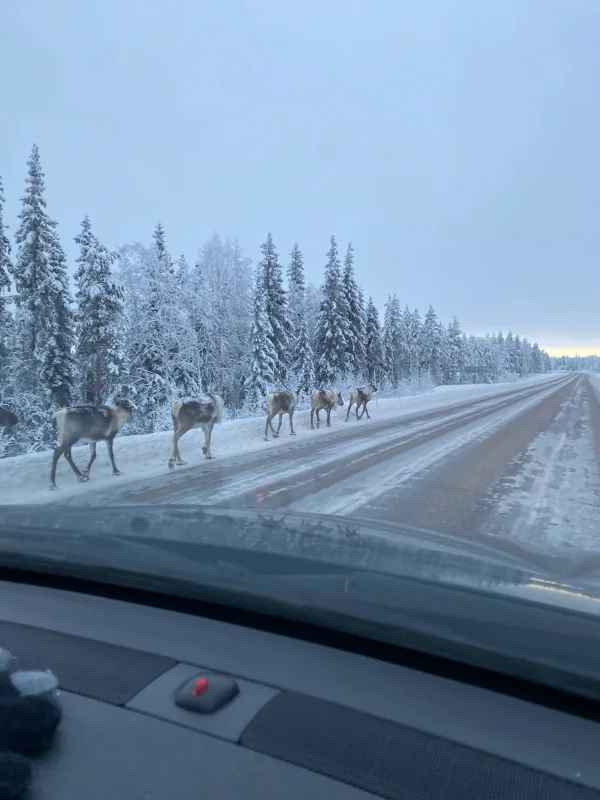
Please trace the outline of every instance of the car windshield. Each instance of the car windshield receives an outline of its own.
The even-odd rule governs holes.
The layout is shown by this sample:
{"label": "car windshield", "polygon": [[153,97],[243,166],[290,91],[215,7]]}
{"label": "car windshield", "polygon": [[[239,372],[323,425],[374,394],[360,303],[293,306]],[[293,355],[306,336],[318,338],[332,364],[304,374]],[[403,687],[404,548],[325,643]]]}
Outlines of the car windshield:
{"label": "car windshield", "polygon": [[[480,591],[597,615],[600,580],[600,339],[595,289],[600,249],[597,220],[599,115],[595,92],[599,64],[600,6],[593,2],[487,4],[470,0],[435,0],[431,3],[290,2],[150,3],[108,0],[96,7],[3,0],[1,62],[4,66],[0,136],[0,564],[44,556],[56,566],[59,554],[115,568],[115,553],[126,553],[128,571],[155,569],[157,550],[143,549],[143,539],[246,553],[251,574],[262,556],[289,556],[313,564],[312,603],[322,601],[317,564],[338,565],[355,576],[372,572],[473,586]],[[241,560],[218,572],[195,571],[197,582],[244,580]],[[196,555],[177,553],[163,562],[187,580]],[[121,538],[123,551],[106,546],[106,537]]]}

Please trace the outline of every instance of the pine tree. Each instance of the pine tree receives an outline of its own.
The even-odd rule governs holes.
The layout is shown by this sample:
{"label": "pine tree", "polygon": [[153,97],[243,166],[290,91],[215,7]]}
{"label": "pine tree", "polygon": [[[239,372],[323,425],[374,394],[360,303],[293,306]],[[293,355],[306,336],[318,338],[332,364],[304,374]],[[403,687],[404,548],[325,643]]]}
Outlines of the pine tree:
{"label": "pine tree", "polygon": [[347,344],[350,370],[357,376],[364,373],[365,363],[365,326],[366,322],[360,300],[359,292],[354,273],[354,251],[351,243],[349,243],[344,261],[343,281],[344,294],[348,316],[347,326],[350,334]]}
{"label": "pine tree", "polygon": [[261,246],[262,258],[258,265],[261,272],[266,298],[266,309],[270,330],[269,336],[276,355],[276,371],[275,375],[278,380],[285,380],[290,362],[291,328],[286,295],[283,284],[283,274],[271,233],[268,232],[266,240]]}
{"label": "pine tree", "polygon": [[365,354],[366,364],[366,372],[369,382],[377,386],[383,371],[383,353],[381,337],[381,328],[377,309],[373,301],[372,297],[369,297],[366,312]]}
{"label": "pine tree", "polygon": [[10,259],[11,247],[10,242],[6,234],[6,229],[3,218],[4,194],[2,180],[0,177],[0,392],[1,396],[8,393],[8,372],[12,327],[13,320],[10,312],[8,295],[11,287],[10,277],[12,270],[12,264]]}
{"label": "pine tree", "polygon": [[62,404],[68,403],[72,387],[73,369],[71,354],[73,323],[65,256],[58,239],[56,223],[49,218],[46,211],[44,176],[41,167],[38,148],[34,144],[28,164],[28,172],[22,210],[19,215],[20,223],[14,239],[18,246],[13,273],[16,291],[16,337],[18,370],[15,375],[19,390],[37,397],[43,403],[41,388],[47,392],[46,401]]}
{"label": "pine tree", "polygon": [[351,336],[348,326],[348,309],[345,299],[337,247],[335,237],[331,236],[330,248],[327,254],[327,262],[321,296],[321,301],[315,334],[315,344],[317,360],[316,375],[318,384],[332,386],[351,368],[348,352],[348,342]]}
{"label": "pine tree", "polygon": [[264,281],[264,270],[259,266],[256,271],[253,305],[253,320],[250,335],[251,356],[250,373],[246,383],[246,396],[253,407],[257,408],[266,395],[270,390],[275,378],[277,367],[277,354],[272,341],[272,332],[266,308],[266,289]]}
{"label": "pine tree", "polygon": [[81,232],[74,238],[80,249],[80,254],[76,260],[78,267],[75,275],[76,289],[78,342],[77,353],[81,397],[86,402],[97,404],[105,402],[122,379],[123,350],[119,334],[123,305],[123,290],[113,277],[111,268],[114,258],[93,234],[89,218],[86,214],[81,224]]}

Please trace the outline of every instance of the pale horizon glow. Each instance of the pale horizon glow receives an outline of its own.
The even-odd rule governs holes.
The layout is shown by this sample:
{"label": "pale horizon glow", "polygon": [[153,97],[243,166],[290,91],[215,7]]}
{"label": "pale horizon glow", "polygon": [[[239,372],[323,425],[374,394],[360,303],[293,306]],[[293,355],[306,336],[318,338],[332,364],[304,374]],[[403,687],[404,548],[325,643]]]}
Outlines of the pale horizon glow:
{"label": "pale horizon glow", "polygon": [[600,347],[591,348],[587,347],[567,347],[551,346],[545,347],[541,341],[539,344],[541,348],[547,352],[549,356],[558,357],[565,356],[569,357],[578,356],[583,357],[593,355],[600,355]]}

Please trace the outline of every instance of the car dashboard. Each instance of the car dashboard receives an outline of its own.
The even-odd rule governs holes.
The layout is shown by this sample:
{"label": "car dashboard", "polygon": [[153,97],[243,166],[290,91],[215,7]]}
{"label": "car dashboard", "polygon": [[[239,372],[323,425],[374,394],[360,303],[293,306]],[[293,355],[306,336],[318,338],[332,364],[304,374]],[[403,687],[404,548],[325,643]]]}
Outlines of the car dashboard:
{"label": "car dashboard", "polygon": [[55,748],[36,763],[34,800],[67,800],[121,798],[152,800],[264,800],[268,798],[439,800],[445,798],[579,800],[600,796],[600,728],[596,722],[494,691],[320,643],[211,618],[81,592],[8,581],[1,582],[0,645],[10,650],[22,666],[50,668],[58,675],[63,719]]}

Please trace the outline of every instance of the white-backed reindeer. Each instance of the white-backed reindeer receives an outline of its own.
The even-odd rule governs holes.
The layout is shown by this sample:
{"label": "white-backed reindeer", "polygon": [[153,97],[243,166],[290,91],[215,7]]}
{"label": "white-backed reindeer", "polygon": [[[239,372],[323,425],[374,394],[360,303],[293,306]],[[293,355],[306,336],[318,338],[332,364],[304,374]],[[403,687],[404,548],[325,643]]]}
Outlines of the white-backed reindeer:
{"label": "white-backed reindeer", "polygon": [[[113,450],[113,441],[124,425],[133,420],[132,408],[128,400],[117,400],[114,405],[68,407],[57,410],[53,415],[57,425],[60,444],[54,451],[50,479],[50,488],[56,488],[55,477],[57,462],[63,454],[80,482],[89,480],[90,469],[96,457],[96,443],[102,441],[106,441],[111,464],[114,476],[122,474],[116,467]],[[79,470],[73,460],[71,450],[78,441],[90,444],[90,460],[84,471]]]}
{"label": "white-backed reindeer", "polygon": [[344,402],[340,393],[330,390],[316,389],[311,393],[311,428],[314,428],[313,421],[315,411],[317,420],[316,427],[319,428],[320,424],[319,413],[320,409],[326,411],[326,423],[327,427],[331,427],[330,417],[331,411],[337,407],[344,407]]}
{"label": "white-backed reindeer", "polygon": [[[265,399],[267,410],[267,418],[265,428],[264,440],[268,442],[268,429],[270,425],[274,438],[278,438],[282,423],[283,414],[287,413],[289,417],[290,429],[290,435],[296,435],[293,426],[293,416],[299,397],[299,391],[288,390],[284,391],[271,392]],[[278,430],[273,429],[272,420],[277,414],[279,418]]]}
{"label": "white-backed reindeer", "polygon": [[15,426],[18,422],[18,418],[15,414],[5,407],[0,406],[0,428],[11,428]]}
{"label": "white-backed reindeer", "polygon": [[[373,394],[377,391],[377,387],[371,384],[369,386],[355,389],[351,392],[349,405],[347,412],[346,421],[348,421],[350,411],[353,405],[356,405],[356,416],[357,420],[361,418],[366,411],[367,418],[370,419],[367,407],[368,402],[371,400]],[[359,417],[359,409],[362,405],[362,411]]]}
{"label": "white-backed reindeer", "polygon": [[205,443],[201,450],[207,459],[213,459],[210,448],[212,431],[215,424],[221,422],[224,402],[221,396],[217,394],[209,393],[205,396],[188,398],[175,402],[172,407],[172,416],[174,428],[173,445],[173,453],[168,462],[169,469],[173,469],[175,465],[184,465],[185,463],[180,456],[178,446],[179,439],[190,430],[196,428],[201,428],[204,433]]}

